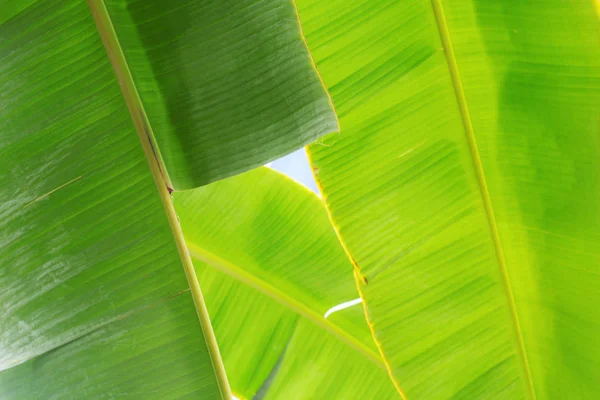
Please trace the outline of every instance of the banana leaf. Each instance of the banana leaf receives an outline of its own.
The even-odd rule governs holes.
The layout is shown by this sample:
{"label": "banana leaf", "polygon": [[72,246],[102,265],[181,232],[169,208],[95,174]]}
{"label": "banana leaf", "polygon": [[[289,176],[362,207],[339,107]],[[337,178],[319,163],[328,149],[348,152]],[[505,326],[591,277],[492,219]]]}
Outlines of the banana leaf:
{"label": "banana leaf", "polygon": [[600,53],[597,6],[594,1],[488,1],[298,0],[298,5],[308,44],[337,109],[341,131],[310,146],[312,164],[333,221],[355,265],[355,274],[373,333],[398,390],[407,399],[591,399],[600,396],[600,135]]}
{"label": "banana leaf", "polygon": [[[173,188],[187,188],[228,176],[274,158],[335,127],[335,116],[306,50],[292,3],[275,1],[255,3],[205,1],[171,3],[138,1],[134,2],[59,0],[4,1],[0,6],[0,244],[0,395],[2,399],[94,398],[231,398],[230,391],[204,302],[169,194]],[[249,113],[256,115],[252,126],[240,126]]]}
{"label": "banana leaf", "polygon": [[352,266],[338,240],[321,201],[316,195],[282,175],[266,168],[262,168],[191,191],[174,193],[174,202],[202,287],[233,392],[240,399],[383,399],[399,399],[375,346],[360,305],[355,301],[346,309],[333,308],[356,299],[358,295],[352,275]]}

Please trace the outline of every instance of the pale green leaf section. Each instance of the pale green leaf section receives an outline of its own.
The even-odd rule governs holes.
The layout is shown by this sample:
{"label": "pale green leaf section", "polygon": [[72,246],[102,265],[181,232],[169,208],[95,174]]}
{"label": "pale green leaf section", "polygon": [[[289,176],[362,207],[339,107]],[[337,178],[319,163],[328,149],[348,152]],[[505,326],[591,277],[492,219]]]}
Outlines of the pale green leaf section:
{"label": "pale green leaf section", "polygon": [[141,101],[140,113],[144,113],[156,144],[156,149],[173,189],[188,189],[230,176],[267,163],[307,144],[324,135],[338,130],[337,121],[330,99],[319,78],[304,42],[292,0],[172,0],[168,2],[139,0],[104,0]]}
{"label": "pale green leaf section", "polygon": [[352,266],[338,240],[321,201],[312,192],[266,167],[191,191],[173,193],[174,201],[202,286],[233,391],[239,397],[247,399],[399,399],[374,345],[360,305],[336,312],[325,319],[324,314],[331,307],[358,297],[352,274]]}
{"label": "pale green leaf section", "polygon": [[600,245],[600,52],[594,1],[486,1],[298,0],[298,4],[308,44],[339,113],[341,131],[309,147],[313,166],[334,224],[361,273],[357,276],[374,334],[395,381],[407,399],[516,399],[597,398],[600,379]]}
{"label": "pale green leaf section", "polygon": [[[89,8],[85,1],[30,1],[18,8],[13,1],[0,3],[0,87],[0,193],[0,398],[5,399],[198,399],[227,399],[228,387],[219,387],[213,368],[221,360],[208,349],[194,303],[194,287],[187,282],[177,244],[175,219],[164,182],[158,189]],[[210,332],[210,323],[203,328]]]}

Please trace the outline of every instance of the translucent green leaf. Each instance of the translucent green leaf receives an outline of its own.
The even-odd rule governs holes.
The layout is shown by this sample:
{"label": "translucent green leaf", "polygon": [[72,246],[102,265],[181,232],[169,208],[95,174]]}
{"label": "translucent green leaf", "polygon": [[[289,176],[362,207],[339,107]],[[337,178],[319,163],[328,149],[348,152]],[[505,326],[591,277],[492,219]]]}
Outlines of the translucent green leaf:
{"label": "translucent green leaf", "polygon": [[312,193],[287,178],[264,167],[251,172],[197,189],[174,194],[174,201],[204,292],[233,391],[239,397],[247,399],[398,399],[397,394],[380,359],[365,321],[361,304],[325,315],[332,307],[359,297],[352,276],[352,266],[337,239],[321,201]]}
{"label": "translucent green leaf", "polygon": [[600,378],[600,274],[600,128],[600,53],[595,6],[592,1],[336,1],[300,0],[298,4],[308,43],[340,116],[341,131],[311,146],[312,162],[336,227],[357,264],[359,283],[374,331],[398,388],[410,399],[488,398],[586,399],[597,398]]}

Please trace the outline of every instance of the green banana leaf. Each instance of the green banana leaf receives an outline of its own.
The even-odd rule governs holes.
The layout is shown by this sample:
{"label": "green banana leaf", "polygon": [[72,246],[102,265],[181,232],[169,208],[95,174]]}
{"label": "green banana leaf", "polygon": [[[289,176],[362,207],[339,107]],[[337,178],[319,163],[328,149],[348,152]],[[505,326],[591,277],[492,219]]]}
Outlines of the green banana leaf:
{"label": "green banana leaf", "polygon": [[375,347],[360,304],[324,316],[333,307],[358,297],[350,263],[333,230],[322,202],[311,192],[282,175],[266,168],[262,168],[191,191],[174,193],[174,202],[203,290],[233,391],[237,397],[245,399],[399,399]]}
{"label": "green banana leaf", "polygon": [[329,98],[314,68],[302,36],[293,0],[208,0],[200,1],[178,0],[161,1],[133,0],[89,0],[92,8],[100,10],[104,2],[110,22],[101,29],[103,36],[116,35],[138,96],[126,96],[128,101],[143,106],[146,124],[151,127],[150,136],[155,140],[157,152],[171,186],[176,189],[189,189],[257,167],[297,149],[327,133],[338,131],[337,120]]}
{"label": "green banana leaf", "polygon": [[[0,395],[1,399],[96,398],[231,398],[230,391],[199,286],[167,188],[187,187],[231,175],[298,147],[333,126],[329,100],[306,53],[292,2],[265,1],[232,12],[220,2],[196,2],[174,6],[156,2],[107,2],[108,12],[101,1],[57,0],[21,0],[0,3],[0,191]],[[238,29],[222,42],[227,54],[212,51],[222,22]],[[252,128],[238,124],[249,112],[261,117]],[[224,126],[215,125],[204,116],[217,113]],[[198,94],[199,85],[212,85],[210,94]],[[256,78],[264,69],[272,72],[268,79]],[[233,60],[242,60],[240,54],[254,51],[237,66]],[[213,43],[198,41],[198,35],[209,36]],[[223,59],[223,69],[218,71],[216,59]],[[271,24],[273,18],[285,18],[280,24]],[[204,17],[214,22],[209,30]],[[122,38],[124,57],[118,46]],[[231,162],[233,151],[239,163]],[[263,88],[270,96],[259,96]]]}
{"label": "green banana leaf", "polygon": [[594,1],[490,1],[298,0],[298,7],[309,47],[337,108],[341,131],[309,147],[312,163],[333,221],[355,263],[356,276],[374,334],[397,387],[406,399],[592,399],[600,396],[600,124],[600,54],[597,6]]}

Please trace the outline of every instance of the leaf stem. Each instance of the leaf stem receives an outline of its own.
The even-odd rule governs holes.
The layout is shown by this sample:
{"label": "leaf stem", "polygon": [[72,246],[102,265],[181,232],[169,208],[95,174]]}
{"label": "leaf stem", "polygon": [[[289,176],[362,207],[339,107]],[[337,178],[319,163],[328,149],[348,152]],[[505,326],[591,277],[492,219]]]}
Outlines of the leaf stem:
{"label": "leaf stem", "polygon": [[206,264],[213,268],[222,272],[230,276],[240,282],[264,294],[315,324],[326,331],[330,333],[355,350],[379,367],[383,369],[385,368],[380,358],[377,353],[356,338],[327,319],[322,315],[306,304],[294,297],[280,290],[274,286],[260,278],[246,271],[241,267],[221,258],[191,241],[187,241],[187,245],[193,258]]}
{"label": "leaf stem", "polygon": [[147,159],[170,225],[172,232],[184,269],[212,363],[220,390],[222,398],[228,400],[233,399],[217,343],[206,306],[192,262],[169,192],[172,186],[170,183],[153,138],[150,126],[134,82],[103,0],[88,0],[88,3],[116,75]]}
{"label": "leaf stem", "polygon": [[536,396],[522,331],[516,306],[510,278],[499,233],[483,167],[480,157],[479,151],[462,83],[441,0],[432,0],[432,6],[439,31],[458,105],[478,182],[484,207],[486,214],[500,269],[508,302],[514,325],[519,356],[521,360],[528,393],[531,399],[535,400]]}

